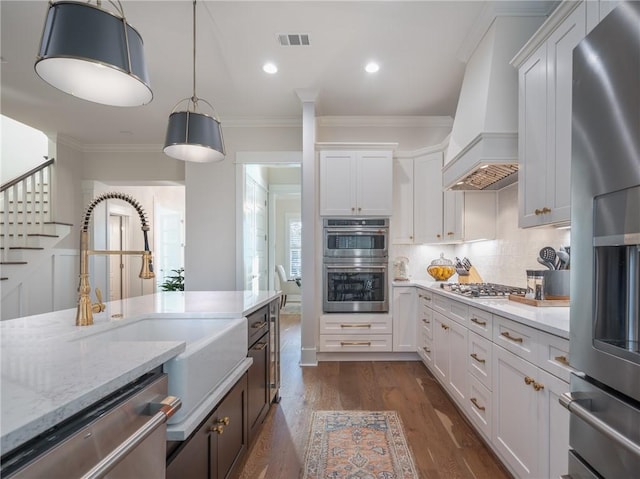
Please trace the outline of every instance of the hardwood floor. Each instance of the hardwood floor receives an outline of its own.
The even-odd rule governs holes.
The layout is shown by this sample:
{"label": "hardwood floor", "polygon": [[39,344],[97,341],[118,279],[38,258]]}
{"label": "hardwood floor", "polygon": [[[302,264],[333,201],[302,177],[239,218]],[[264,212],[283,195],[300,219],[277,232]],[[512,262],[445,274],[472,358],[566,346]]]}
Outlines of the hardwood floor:
{"label": "hardwood floor", "polygon": [[432,375],[421,362],[322,362],[316,367],[299,367],[300,339],[299,317],[295,315],[281,315],[281,364],[282,378],[280,403],[273,405],[258,436],[234,474],[233,479],[295,479],[300,477],[304,461],[304,454],[312,410],[396,410],[399,414],[421,478],[449,479],[454,478],[495,479],[511,477],[463,418]]}

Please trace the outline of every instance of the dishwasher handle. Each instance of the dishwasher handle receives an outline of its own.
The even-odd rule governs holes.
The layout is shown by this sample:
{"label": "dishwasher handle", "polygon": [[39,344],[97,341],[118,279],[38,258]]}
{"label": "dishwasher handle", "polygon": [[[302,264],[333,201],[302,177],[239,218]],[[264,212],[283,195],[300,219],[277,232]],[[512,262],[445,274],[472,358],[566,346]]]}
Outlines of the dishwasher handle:
{"label": "dishwasher handle", "polygon": [[131,451],[141,443],[180,409],[182,404],[181,399],[173,396],[169,396],[158,403],[150,403],[149,406],[152,415],[151,419],[127,438],[109,454],[84,475],[80,479],[99,479],[103,477],[122,461]]}

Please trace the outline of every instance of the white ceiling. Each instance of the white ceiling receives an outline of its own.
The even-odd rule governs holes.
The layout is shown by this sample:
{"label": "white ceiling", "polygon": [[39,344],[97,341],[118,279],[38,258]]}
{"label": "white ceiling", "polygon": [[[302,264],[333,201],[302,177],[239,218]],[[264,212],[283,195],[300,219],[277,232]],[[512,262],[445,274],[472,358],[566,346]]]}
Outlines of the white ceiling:
{"label": "white ceiling", "polygon": [[[465,66],[460,57],[463,43],[486,7],[481,1],[294,1],[203,1],[198,1],[197,94],[214,105],[224,127],[264,122],[292,123],[301,121],[301,106],[296,89],[317,89],[316,115],[321,116],[454,116]],[[146,106],[131,108],[108,107],[76,99],[53,88],[36,75],[33,67],[47,10],[47,1],[1,0],[1,108],[3,114],[49,133],[59,133],[84,145],[129,144],[157,145],[163,143],[168,114],[179,100],[192,95],[192,1],[122,1],[128,21],[142,35],[154,99]],[[310,35],[310,47],[281,47],[276,39],[280,33],[305,33]],[[373,59],[380,63],[381,71],[374,75],[364,73],[364,64]],[[280,67],[277,75],[268,75],[260,69],[265,61],[272,61]]]}

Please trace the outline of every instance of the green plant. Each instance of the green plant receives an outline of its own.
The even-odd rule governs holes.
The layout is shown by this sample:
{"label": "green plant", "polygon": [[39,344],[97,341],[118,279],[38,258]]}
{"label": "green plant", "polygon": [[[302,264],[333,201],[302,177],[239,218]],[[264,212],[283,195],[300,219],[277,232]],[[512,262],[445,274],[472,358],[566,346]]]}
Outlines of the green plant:
{"label": "green plant", "polygon": [[184,291],[184,268],[170,270],[176,275],[167,276],[164,282],[160,286],[163,291]]}

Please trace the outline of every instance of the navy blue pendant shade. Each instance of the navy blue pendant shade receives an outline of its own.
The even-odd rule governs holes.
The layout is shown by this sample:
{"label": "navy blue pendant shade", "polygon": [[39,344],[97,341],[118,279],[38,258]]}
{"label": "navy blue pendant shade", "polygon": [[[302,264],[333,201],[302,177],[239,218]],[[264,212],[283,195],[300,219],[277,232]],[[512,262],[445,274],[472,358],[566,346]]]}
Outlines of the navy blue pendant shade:
{"label": "navy blue pendant shade", "polygon": [[44,27],[38,58],[35,64],[35,70],[42,79],[59,89],[76,97],[101,104],[117,106],[137,106],[149,103],[153,97],[145,62],[142,39],[138,32],[122,18],[95,5],[70,1],[62,1],[50,4]]}
{"label": "navy blue pendant shade", "polygon": [[208,162],[215,162],[223,160],[225,156],[225,151],[220,122],[211,116],[191,111],[176,111],[169,116],[164,152],[169,156],[179,160],[203,163]]}

